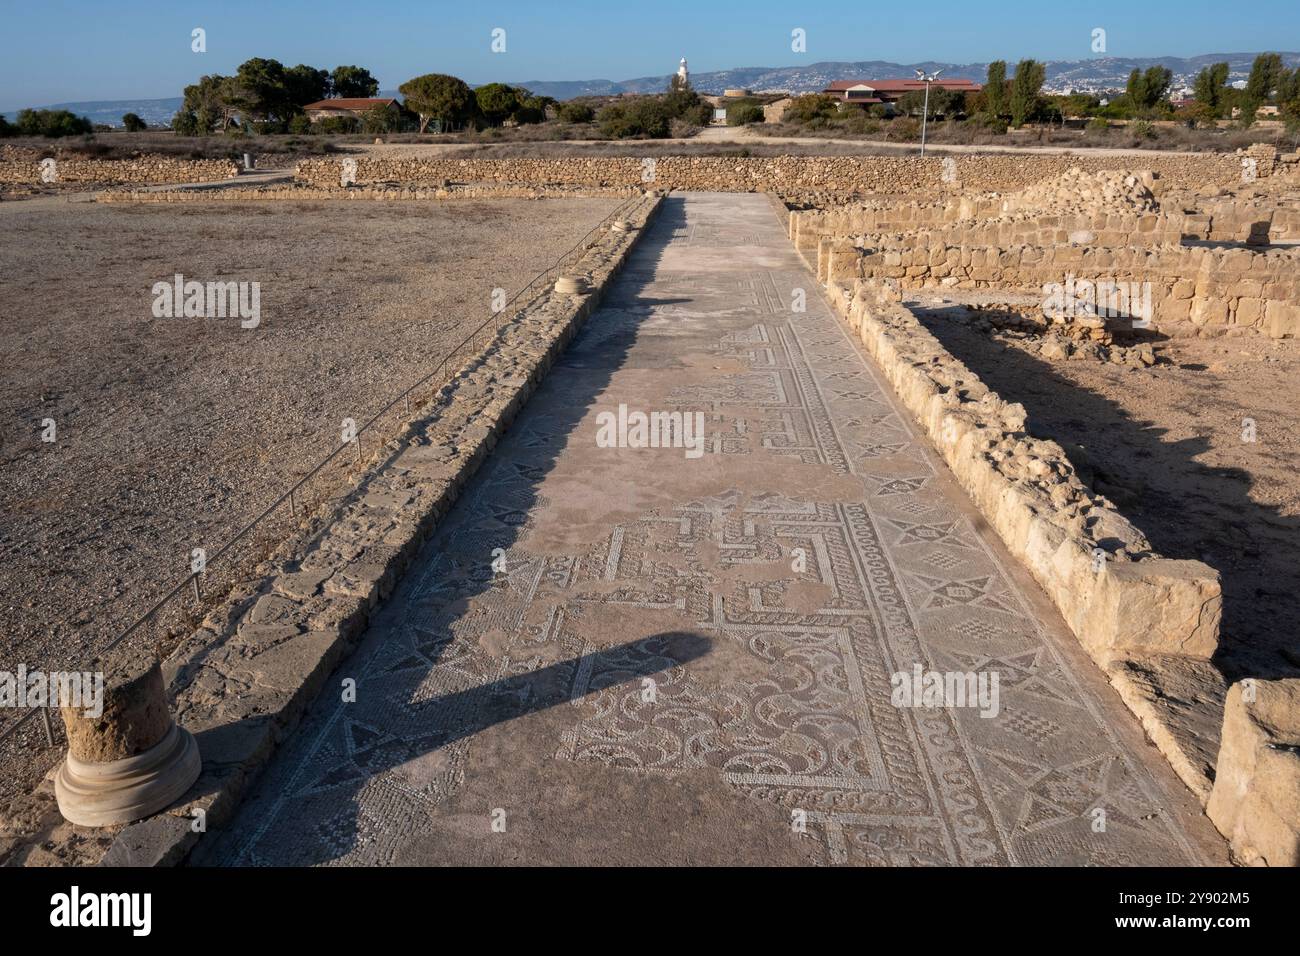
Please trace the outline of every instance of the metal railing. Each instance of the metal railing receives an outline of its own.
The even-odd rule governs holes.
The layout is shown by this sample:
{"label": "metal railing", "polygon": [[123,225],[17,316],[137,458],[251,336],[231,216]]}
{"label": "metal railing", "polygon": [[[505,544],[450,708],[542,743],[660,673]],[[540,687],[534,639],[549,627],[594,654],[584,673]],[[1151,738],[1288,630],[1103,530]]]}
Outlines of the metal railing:
{"label": "metal railing", "polygon": [[[97,652],[90,665],[81,670],[89,670],[126,639],[155,618],[187,589],[192,590],[196,605],[202,606],[201,582],[208,569],[288,503],[290,518],[297,515],[304,487],[354,444],[358,466],[363,462],[361,437],[400,403],[404,404],[405,420],[410,418],[412,396],[420,389],[432,386],[435,392],[454,379],[460,366],[454,362],[463,350],[465,360],[482,350],[496,333],[543,293],[545,288],[576,253],[579,257],[593,244],[592,235],[607,230],[610,224],[644,196],[635,195],[622,202],[544,270],[533,277],[497,310],[442,357],[438,365],[405,389],[356,428],[352,440],[340,444],[268,505],[265,509],[205,558],[203,571],[193,571],[175,584],[147,610]],[[0,730],[0,741],[4,741],[39,712],[43,717],[47,745],[54,746],[53,733],[48,706],[29,711]],[[535,287],[536,291],[509,314],[510,306]],[[319,506],[301,503],[305,514]]]}

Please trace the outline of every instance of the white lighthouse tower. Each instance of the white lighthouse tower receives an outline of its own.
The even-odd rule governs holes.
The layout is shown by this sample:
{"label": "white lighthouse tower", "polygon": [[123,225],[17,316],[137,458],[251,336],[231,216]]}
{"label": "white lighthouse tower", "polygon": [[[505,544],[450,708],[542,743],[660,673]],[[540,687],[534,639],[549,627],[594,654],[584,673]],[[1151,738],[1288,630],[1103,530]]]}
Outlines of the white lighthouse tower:
{"label": "white lighthouse tower", "polygon": [[678,82],[681,87],[687,86],[689,81],[687,62],[686,58],[682,57],[680,61],[677,73]]}

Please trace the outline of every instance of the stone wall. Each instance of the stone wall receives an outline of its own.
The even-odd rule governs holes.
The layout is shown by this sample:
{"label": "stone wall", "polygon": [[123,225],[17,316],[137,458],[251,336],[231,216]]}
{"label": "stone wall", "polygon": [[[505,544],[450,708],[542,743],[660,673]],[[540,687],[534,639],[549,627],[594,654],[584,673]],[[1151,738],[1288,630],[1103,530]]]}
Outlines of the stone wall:
{"label": "stone wall", "polygon": [[1230,328],[1256,329],[1276,338],[1300,336],[1300,254],[1294,248],[1266,249],[1163,246],[1149,248],[1129,246],[1114,248],[1072,245],[1018,246],[906,245],[864,253],[848,243],[821,239],[817,260],[820,280],[831,281],[858,279],[894,279],[907,288],[938,287],[1040,291],[1049,284],[1066,282],[1067,277],[1123,283],[1150,282],[1154,326],[1172,333],[1187,325],[1210,334]]}
{"label": "stone wall", "polygon": [[313,201],[336,200],[361,201],[434,201],[463,199],[504,198],[540,199],[553,198],[585,198],[597,196],[633,197],[643,191],[634,187],[518,186],[492,184],[446,187],[374,187],[328,188],[290,184],[281,186],[240,187],[236,186],[197,190],[111,190],[97,194],[96,201],[103,203],[203,203],[208,202]]}
{"label": "stone wall", "polygon": [[1097,243],[1116,245],[1177,243],[1184,239],[1208,241],[1242,242],[1267,236],[1271,242],[1300,237],[1300,209],[1273,204],[1233,202],[1207,203],[1203,212],[1172,211],[1125,214],[1024,215],[1013,218],[1002,215],[1000,200],[984,197],[943,202],[864,203],[828,211],[795,211],[790,214],[789,235],[799,248],[814,247],[820,237],[843,238],[888,235],[927,229],[949,231],[949,244],[993,245],[1038,244],[1069,241],[1072,233],[1092,232]]}
{"label": "stone wall", "polygon": [[1208,659],[1217,647],[1221,595],[1217,572],[1200,562],[1165,559],[1154,553],[1144,535],[1078,477],[1064,450],[1056,443],[1028,435],[1024,407],[1005,402],[947,350],[898,299],[896,286],[859,280],[850,284],[830,283],[831,300],[867,348],[958,479],[1015,556],[1022,560],[1047,592],[1085,648],[1103,665],[1130,654],[1166,653]]}
{"label": "stone wall", "polygon": [[810,254],[823,238],[845,239],[860,247],[880,250],[911,247],[931,248],[941,246],[986,247],[1077,245],[1112,247],[1177,245],[1184,239],[1208,241],[1211,229],[1210,216],[1154,213],[1138,217],[1112,216],[1045,216],[1016,219],[965,220],[948,223],[918,223],[909,228],[840,234],[806,225],[799,214],[793,219],[792,238],[800,252]]}
{"label": "stone wall", "polygon": [[[54,178],[47,184],[73,183],[113,183],[146,185],[153,184],[210,182],[238,176],[238,166],[230,160],[191,160],[159,155],[144,155],[129,159],[111,160],[75,158],[55,159]],[[7,156],[0,159],[0,183],[19,185],[47,185],[40,159],[17,159]]]}
{"label": "stone wall", "polygon": [[[632,186],[688,190],[855,193],[872,192],[899,194],[944,190],[1004,191],[1021,189],[1076,167],[1091,171],[1125,169],[1134,162],[1126,155],[1028,154],[973,154],[925,159],[916,156],[756,157],[709,156],[617,157],[605,156],[492,159],[358,157],[356,180],[361,185],[384,182],[438,184],[448,180],[460,182],[565,183],[598,186]],[[1241,182],[1241,157],[1221,154],[1151,154],[1141,159],[1143,167],[1152,170],[1168,187],[1193,189]],[[326,187],[341,184],[341,161],[332,159],[303,160],[296,166],[296,177],[303,182]],[[945,183],[945,162],[956,178]]]}

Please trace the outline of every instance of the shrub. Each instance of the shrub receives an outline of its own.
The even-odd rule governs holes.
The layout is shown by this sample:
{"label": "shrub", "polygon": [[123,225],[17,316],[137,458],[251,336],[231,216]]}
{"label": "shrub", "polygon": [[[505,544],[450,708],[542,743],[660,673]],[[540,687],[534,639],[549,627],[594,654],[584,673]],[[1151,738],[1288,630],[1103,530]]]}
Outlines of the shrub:
{"label": "shrub", "polygon": [[1129,125],[1128,130],[1135,137],[1141,139],[1154,139],[1156,136],[1156,131],[1152,123],[1146,120],[1136,120]]}
{"label": "shrub", "polygon": [[1109,128],[1109,122],[1103,117],[1098,116],[1089,120],[1085,128],[1086,132],[1092,134],[1104,134]]}
{"label": "shrub", "polygon": [[762,107],[755,104],[742,104],[727,110],[727,125],[732,126],[742,126],[754,123],[761,123],[765,120]]}
{"label": "shrub", "polygon": [[20,134],[31,136],[39,135],[52,138],[93,133],[93,127],[89,120],[83,117],[78,117],[66,110],[40,110],[24,109],[19,112],[17,119],[17,129]]}
{"label": "shrub", "polygon": [[288,124],[288,132],[292,134],[306,134],[312,132],[312,124],[309,118],[304,113],[299,113],[292,118]]}
{"label": "shrub", "polygon": [[360,121],[362,131],[368,134],[379,134],[393,132],[398,128],[399,118],[396,111],[390,108],[381,106],[372,109],[363,114]]}
{"label": "shrub", "polygon": [[147,125],[141,117],[133,112],[128,112],[122,116],[123,126],[127,132],[139,132],[146,129]]}
{"label": "shrub", "polygon": [[1008,125],[1005,120],[989,112],[977,112],[967,120],[968,124],[975,129],[1001,135],[1007,133]]}
{"label": "shrub", "polygon": [[356,117],[348,116],[327,117],[320,120],[312,126],[311,131],[320,134],[349,134],[359,132],[360,124]]}
{"label": "shrub", "polygon": [[887,133],[888,138],[907,142],[919,140],[921,125],[919,121],[910,117],[902,117],[894,120],[890,123]]}
{"label": "shrub", "polygon": [[616,103],[606,107],[597,115],[597,123],[603,135],[615,138],[667,138],[670,133],[670,117],[664,104],[656,98],[640,98],[628,104]]}
{"label": "shrub", "polygon": [[557,110],[558,117],[562,122],[571,123],[589,123],[594,119],[595,113],[591,106],[587,103],[579,101],[568,101],[560,104]]}
{"label": "shrub", "polygon": [[823,122],[834,116],[838,108],[837,101],[831,96],[824,94],[808,94],[793,98],[784,115],[785,121],[805,125],[810,125],[819,119]]}
{"label": "shrub", "polygon": [[879,133],[881,129],[881,123],[875,119],[869,117],[865,111],[855,109],[847,112],[836,124],[845,132],[851,135],[866,135]]}

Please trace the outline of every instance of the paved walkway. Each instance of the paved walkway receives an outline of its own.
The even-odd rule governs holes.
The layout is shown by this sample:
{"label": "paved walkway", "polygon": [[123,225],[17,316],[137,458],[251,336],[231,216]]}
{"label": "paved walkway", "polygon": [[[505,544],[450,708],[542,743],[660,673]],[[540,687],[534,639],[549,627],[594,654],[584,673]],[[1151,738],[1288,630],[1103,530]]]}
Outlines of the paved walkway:
{"label": "paved walkway", "polygon": [[[1031,582],[998,545],[819,295],[763,195],[691,194],[671,197],[605,300],[466,492],[338,676],[357,680],[356,702],[323,699],[277,757],[234,822],[197,862],[255,864],[611,863],[924,864],[1184,864],[1222,860],[1214,832]],[[703,411],[708,449],[599,447],[599,414],[641,411]],[[891,700],[891,676],[915,667],[999,683],[982,706],[924,707]],[[802,288],[807,311],[791,311]]]}

